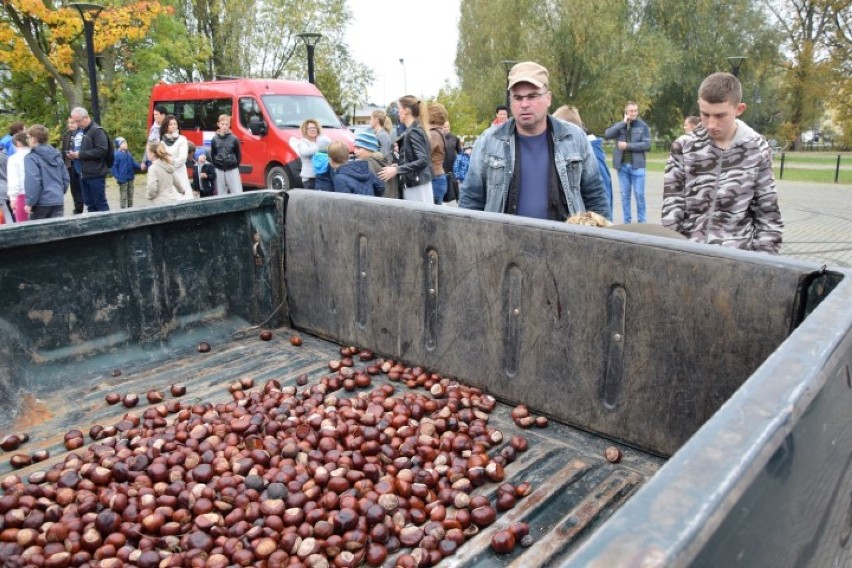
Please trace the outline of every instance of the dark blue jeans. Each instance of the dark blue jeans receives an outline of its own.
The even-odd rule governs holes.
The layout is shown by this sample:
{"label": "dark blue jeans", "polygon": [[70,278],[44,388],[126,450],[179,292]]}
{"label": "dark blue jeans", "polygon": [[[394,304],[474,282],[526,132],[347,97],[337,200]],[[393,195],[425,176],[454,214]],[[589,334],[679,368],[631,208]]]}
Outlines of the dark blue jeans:
{"label": "dark blue jeans", "polygon": [[446,175],[442,174],[442,175],[432,178],[432,187],[434,200],[435,204],[439,205],[443,204],[443,198],[447,190],[447,179]]}
{"label": "dark blue jeans", "polygon": [[109,211],[109,207],[105,193],[105,177],[93,177],[91,178],[81,178],[81,185],[83,200],[88,212]]}

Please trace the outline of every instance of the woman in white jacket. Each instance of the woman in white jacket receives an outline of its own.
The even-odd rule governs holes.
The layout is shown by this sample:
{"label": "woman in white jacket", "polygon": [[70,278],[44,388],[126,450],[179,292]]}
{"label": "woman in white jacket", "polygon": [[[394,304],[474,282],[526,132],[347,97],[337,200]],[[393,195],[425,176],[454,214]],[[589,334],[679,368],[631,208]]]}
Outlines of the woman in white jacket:
{"label": "woman in white jacket", "polygon": [[179,200],[182,194],[192,193],[188,185],[182,185],[176,174],[176,169],[171,162],[171,156],[164,142],[153,141],[148,144],[148,157],[152,161],[147,171],[146,196],[152,205],[170,204]]}
{"label": "woman in white jacket", "polygon": [[[161,133],[161,141],[166,145],[167,150],[171,157],[171,163],[174,167],[174,174],[176,181],[176,186],[183,187],[189,187],[190,183],[187,171],[186,164],[188,153],[188,142],[186,138],[179,133],[178,121],[174,115],[167,115],[163,120],[160,131]],[[188,200],[193,199],[193,194],[191,190],[182,194],[177,195],[179,200]]]}
{"label": "woman in white jacket", "polygon": [[319,151],[325,152],[330,144],[330,139],[322,135],[322,129],[319,123],[314,119],[307,119],[301,125],[300,129],[304,138],[290,137],[289,142],[294,151],[300,156],[302,165],[300,175],[302,182],[302,187],[309,189],[314,189],[316,173],[312,161],[313,156]]}

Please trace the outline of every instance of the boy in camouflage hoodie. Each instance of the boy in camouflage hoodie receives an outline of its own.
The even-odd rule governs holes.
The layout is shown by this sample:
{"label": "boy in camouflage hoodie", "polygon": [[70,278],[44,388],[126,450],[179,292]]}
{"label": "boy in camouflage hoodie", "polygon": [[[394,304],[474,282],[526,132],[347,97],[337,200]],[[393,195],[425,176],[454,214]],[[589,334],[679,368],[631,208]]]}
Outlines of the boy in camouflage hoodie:
{"label": "boy in camouflage hoodie", "polygon": [[693,241],[777,254],[782,241],[783,223],[779,208],[772,166],[772,151],[766,139],[737,118],[747,107],[741,100],[742,90],[737,78],[727,73],[716,73],[707,77],[700,86],[698,103],[702,122],[690,136],[681,137],[674,143],[665,169],[662,225],[678,232]]}

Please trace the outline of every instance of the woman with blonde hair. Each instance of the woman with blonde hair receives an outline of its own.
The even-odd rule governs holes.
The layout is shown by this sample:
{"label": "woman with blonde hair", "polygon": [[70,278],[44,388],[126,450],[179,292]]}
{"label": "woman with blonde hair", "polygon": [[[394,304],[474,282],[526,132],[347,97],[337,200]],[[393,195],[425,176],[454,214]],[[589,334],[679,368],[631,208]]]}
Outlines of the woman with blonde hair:
{"label": "woman with blonde hair", "polygon": [[393,126],[391,120],[383,110],[374,110],[371,114],[371,121],[370,123],[372,130],[379,142],[380,152],[384,157],[386,164],[392,163],[393,142],[391,136]]}
{"label": "woman with blonde hair", "polygon": [[426,103],[411,95],[406,95],[397,101],[399,110],[399,119],[406,127],[405,133],[397,142],[400,154],[398,164],[384,167],[377,176],[384,181],[389,181],[398,175],[403,191],[404,199],[426,203],[435,203],[432,191],[432,179],[429,138],[426,132],[429,127],[427,122],[428,108]]}
{"label": "woman with blonde hair", "polygon": [[444,124],[447,122],[448,114],[445,107],[438,102],[429,104],[429,131],[431,152],[432,182],[432,186],[434,201],[435,205],[442,205],[444,196],[446,194],[448,186],[446,172],[444,171],[443,164],[447,150],[446,145],[446,140],[443,133]]}
{"label": "woman with blonde hair", "polygon": [[322,134],[322,127],[316,119],[307,119],[302,122],[300,128],[303,138],[291,137],[289,140],[290,145],[296,153],[300,156],[302,165],[300,175],[302,182],[302,187],[308,189],[315,189],[316,185],[316,172],[313,163],[313,156],[319,152],[325,152],[330,144],[330,139]]}
{"label": "woman with blonde hair", "polygon": [[171,204],[179,200],[179,195],[191,191],[188,187],[184,186],[175,174],[176,169],[172,162],[172,158],[165,143],[161,141],[153,141],[148,144],[147,150],[151,164],[147,170],[146,196],[153,205]]}

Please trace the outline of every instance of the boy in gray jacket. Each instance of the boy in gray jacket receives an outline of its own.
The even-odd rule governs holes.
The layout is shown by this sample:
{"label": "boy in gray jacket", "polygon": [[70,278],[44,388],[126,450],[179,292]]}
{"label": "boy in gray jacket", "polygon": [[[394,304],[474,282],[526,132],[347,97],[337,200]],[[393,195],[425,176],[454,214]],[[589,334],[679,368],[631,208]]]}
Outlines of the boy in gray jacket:
{"label": "boy in gray jacket", "polygon": [[28,133],[30,140],[31,152],[25,157],[25,185],[26,203],[25,210],[30,216],[31,220],[60,217],[64,216],[64,193],[70,182],[68,172],[65,166],[64,160],[60,152],[48,144],[49,131],[43,125],[34,125],[29,128]]}
{"label": "boy in gray jacket", "polygon": [[746,104],[742,102],[742,89],[739,80],[730,73],[714,73],[706,78],[700,86],[698,104],[702,122],[690,136],[680,138],[674,142],[665,170],[662,215],[662,225],[677,232],[696,242],[776,254],[780,251],[784,226],[779,206],[772,167],[772,151],[766,139],[737,118],[745,111]]}

